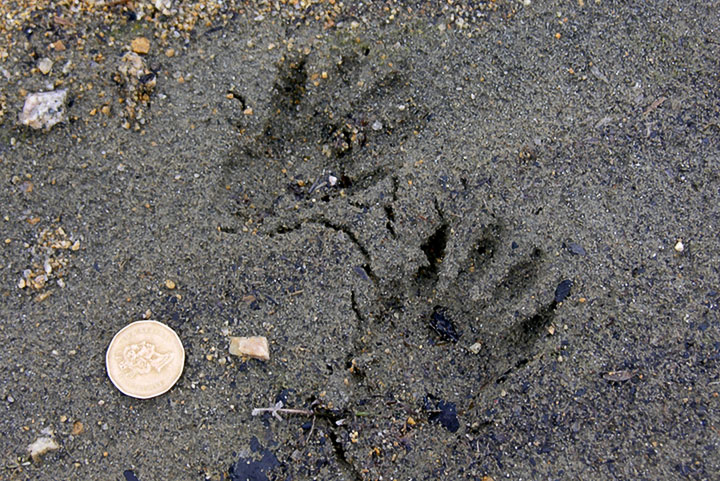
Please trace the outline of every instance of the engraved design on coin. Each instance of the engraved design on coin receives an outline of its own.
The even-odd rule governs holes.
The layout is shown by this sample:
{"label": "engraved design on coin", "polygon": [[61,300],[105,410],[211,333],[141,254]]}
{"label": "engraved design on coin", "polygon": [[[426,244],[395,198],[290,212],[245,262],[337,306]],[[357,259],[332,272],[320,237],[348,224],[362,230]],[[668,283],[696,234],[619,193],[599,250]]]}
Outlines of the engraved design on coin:
{"label": "engraved design on coin", "polygon": [[178,335],[168,325],[152,320],[132,322],[116,333],[109,345],[106,355],[106,369],[111,382],[124,394],[141,399],[146,399],[160,395],[168,391],[182,375],[185,358],[184,348]]}
{"label": "engraved design on coin", "polygon": [[122,356],[117,355],[120,368],[131,377],[148,373],[153,369],[159,373],[168,364],[173,361],[173,352],[163,353],[159,353],[155,351],[155,345],[145,341],[141,342],[127,346],[124,350]]}

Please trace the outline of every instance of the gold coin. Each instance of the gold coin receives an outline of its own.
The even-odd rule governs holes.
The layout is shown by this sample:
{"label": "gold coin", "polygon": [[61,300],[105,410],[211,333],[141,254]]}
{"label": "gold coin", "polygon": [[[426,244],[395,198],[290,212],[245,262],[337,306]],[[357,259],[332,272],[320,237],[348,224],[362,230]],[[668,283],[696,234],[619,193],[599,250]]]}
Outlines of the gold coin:
{"label": "gold coin", "polygon": [[165,393],[176,383],[183,371],[185,354],[181,341],[175,332],[169,326],[156,321],[148,320],[133,322],[122,329],[113,337],[106,354],[106,368],[112,383],[124,394],[141,399],[148,399]]}

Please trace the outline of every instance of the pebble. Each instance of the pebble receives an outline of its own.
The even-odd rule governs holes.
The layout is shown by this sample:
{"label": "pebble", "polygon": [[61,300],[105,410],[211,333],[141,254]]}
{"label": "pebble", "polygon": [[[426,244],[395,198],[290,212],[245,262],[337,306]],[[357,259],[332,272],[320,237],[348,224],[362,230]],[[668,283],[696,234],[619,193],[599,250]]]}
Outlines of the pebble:
{"label": "pebble", "polygon": [[172,0],[155,0],[154,5],[157,10],[161,12],[165,15],[170,15],[168,14],[173,13],[169,10],[172,8]]}
{"label": "pebble", "polygon": [[229,351],[231,355],[248,357],[266,361],[270,359],[269,348],[267,337],[258,336],[253,337],[231,337],[231,341]]}
{"label": "pebble", "polygon": [[60,447],[51,435],[49,436],[42,436],[37,439],[27,447],[29,453],[33,461],[36,462],[40,461],[43,455],[51,451],[58,450]]}
{"label": "pebble", "polygon": [[38,69],[45,75],[49,74],[51,70],[53,65],[53,61],[48,58],[42,58],[38,63]]}
{"label": "pebble", "polygon": [[60,90],[35,93],[31,93],[26,97],[23,109],[19,116],[19,120],[22,124],[30,127],[36,129],[44,128],[49,129],[53,126],[65,120],[65,103],[68,91],[65,88]]}
{"label": "pebble", "polygon": [[684,245],[682,241],[683,240],[678,240],[674,246],[674,250],[679,253],[683,252],[684,250]]}
{"label": "pebble", "polygon": [[148,39],[144,37],[138,37],[132,40],[131,45],[132,51],[138,54],[145,54],[149,53],[150,47],[150,43]]}
{"label": "pebble", "polygon": [[378,131],[382,130],[383,126],[382,122],[381,122],[377,120],[372,124],[372,128],[374,131]]}
{"label": "pebble", "polygon": [[554,298],[554,303],[560,303],[564,301],[570,293],[573,284],[571,280],[567,279],[561,282],[557,287],[555,291]]}

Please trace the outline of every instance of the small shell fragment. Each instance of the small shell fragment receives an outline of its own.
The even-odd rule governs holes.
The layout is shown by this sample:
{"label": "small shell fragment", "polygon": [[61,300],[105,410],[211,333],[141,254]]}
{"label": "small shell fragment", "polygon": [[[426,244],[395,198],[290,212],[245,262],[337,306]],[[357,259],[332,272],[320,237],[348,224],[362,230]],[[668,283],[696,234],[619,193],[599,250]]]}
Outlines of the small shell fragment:
{"label": "small shell fragment", "polygon": [[229,351],[231,355],[248,357],[266,361],[270,359],[268,339],[262,336],[256,336],[254,337],[230,337],[231,341]]}

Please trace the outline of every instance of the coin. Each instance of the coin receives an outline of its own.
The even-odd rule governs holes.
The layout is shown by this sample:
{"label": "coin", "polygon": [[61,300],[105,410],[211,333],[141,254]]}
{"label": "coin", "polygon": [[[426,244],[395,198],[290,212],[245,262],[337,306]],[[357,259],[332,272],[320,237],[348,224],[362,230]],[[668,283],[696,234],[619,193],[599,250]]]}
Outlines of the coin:
{"label": "coin", "polygon": [[133,322],[122,329],[113,337],[106,354],[106,367],[110,381],[124,394],[141,399],[148,399],[165,393],[176,383],[183,371],[185,354],[181,341],[175,332],[165,324],[152,320]]}

